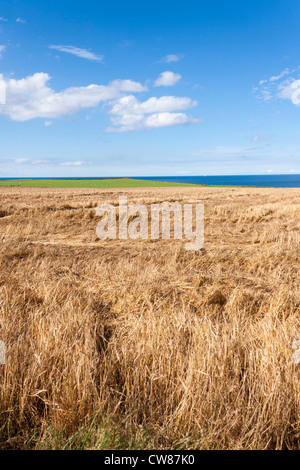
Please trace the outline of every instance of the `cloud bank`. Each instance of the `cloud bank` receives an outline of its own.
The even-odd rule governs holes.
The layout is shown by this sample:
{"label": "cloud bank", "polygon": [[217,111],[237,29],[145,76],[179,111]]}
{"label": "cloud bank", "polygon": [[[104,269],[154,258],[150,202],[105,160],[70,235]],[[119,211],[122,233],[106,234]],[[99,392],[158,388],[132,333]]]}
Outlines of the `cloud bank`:
{"label": "cloud bank", "polygon": [[19,121],[26,121],[35,118],[57,118],[77,113],[86,108],[96,107],[99,103],[114,99],[120,96],[120,92],[140,92],[148,90],[139,83],[131,80],[116,80],[105,86],[92,84],[85,87],[70,87],[60,92],[56,92],[47,85],[51,77],[46,73],[36,73],[20,80],[12,79],[5,80],[0,74],[0,82],[5,84],[6,90],[6,104],[0,107],[0,113],[9,116],[12,120]]}
{"label": "cloud bank", "polygon": [[108,85],[91,84],[87,86],[73,87],[57,92],[49,86],[50,76],[46,73],[36,73],[25,78],[19,79],[5,79],[0,73],[0,87],[5,89],[5,101],[0,107],[0,114],[8,116],[11,120],[23,122],[36,118],[48,119],[43,123],[47,127],[53,124],[52,119],[72,115],[86,109],[96,107],[102,102],[106,104],[107,111],[110,116],[110,125],[105,132],[120,132],[167,127],[183,124],[199,123],[199,120],[191,117],[182,112],[197,105],[197,101],[194,101],[187,97],[166,96],[158,97],[151,97],[144,101],[139,101],[132,93],[148,92],[148,88],[138,82],[129,79],[123,80],[119,79],[111,81]]}

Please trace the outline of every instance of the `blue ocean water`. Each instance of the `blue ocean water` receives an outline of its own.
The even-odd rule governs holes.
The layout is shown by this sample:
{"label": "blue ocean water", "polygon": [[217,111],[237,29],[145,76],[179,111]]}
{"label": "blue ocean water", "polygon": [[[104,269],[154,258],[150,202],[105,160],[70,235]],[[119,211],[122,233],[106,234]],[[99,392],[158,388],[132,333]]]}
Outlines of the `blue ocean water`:
{"label": "blue ocean water", "polygon": [[183,183],[200,184],[214,185],[247,186],[265,187],[284,188],[296,188],[300,187],[300,174],[278,175],[248,175],[204,176],[182,176],[174,177],[176,176],[168,177],[140,177],[140,179],[156,181],[173,182]]}
{"label": "blue ocean water", "polygon": [[[300,174],[285,174],[281,175],[277,174],[278,175],[236,175],[214,176],[148,176],[132,177],[128,176],[129,178],[155,181],[184,183],[197,184],[217,185],[244,186],[268,187],[281,188],[300,188]],[[110,179],[113,177],[56,177],[52,178],[47,177],[41,178],[21,178],[17,177],[13,178],[0,178],[0,180],[41,179],[106,179]],[[121,178],[116,176],[115,178]]]}

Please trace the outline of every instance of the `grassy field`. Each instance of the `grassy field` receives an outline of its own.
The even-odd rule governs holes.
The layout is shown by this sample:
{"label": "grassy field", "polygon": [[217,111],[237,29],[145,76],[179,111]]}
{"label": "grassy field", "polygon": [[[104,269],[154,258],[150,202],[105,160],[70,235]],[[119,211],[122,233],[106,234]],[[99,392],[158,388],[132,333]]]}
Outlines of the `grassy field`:
{"label": "grassy field", "polygon": [[72,180],[68,179],[40,179],[0,180],[0,186],[34,187],[47,188],[120,188],[143,187],[181,187],[196,186],[191,184],[181,183],[139,180],[128,178],[112,178],[110,179],[76,179]]}
{"label": "grassy field", "polygon": [[[7,364],[0,367],[0,449],[300,449],[300,366],[293,364],[291,342],[300,339],[300,198],[298,189],[205,188],[196,186],[187,188],[79,189],[0,188],[0,337],[7,347]],[[184,240],[98,240],[95,231],[99,217],[95,217],[95,207],[104,202],[117,205],[119,194],[126,194],[129,202],[149,204],[156,202],[205,203],[205,246],[201,251],[193,252],[184,250]]]}

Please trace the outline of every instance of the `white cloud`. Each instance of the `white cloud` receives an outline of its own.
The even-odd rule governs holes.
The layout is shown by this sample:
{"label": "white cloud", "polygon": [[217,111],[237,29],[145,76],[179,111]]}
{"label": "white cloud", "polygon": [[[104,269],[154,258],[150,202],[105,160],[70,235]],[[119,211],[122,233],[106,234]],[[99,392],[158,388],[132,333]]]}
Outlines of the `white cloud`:
{"label": "white cloud", "polygon": [[56,92],[47,85],[50,79],[49,75],[45,73],[37,73],[19,80],[13,79],[5,80],[0,73],[0,80],[4,82],[6,89],[6,104],[0,107],[0,114],[8,115],[12,120],[21,121],[26,121],[37,117],[48,118],[56,118],[72,114],[77,113],[86,108],[96,107],[101,102],[118,98],[122,92],[139,92],[147,90],[140,84],[130,80],[116,80],[105,86],[92,84],[85,87],[70,87],[60,92]]}
{"label": "white cloud", "polygon": [[60,166],[80,166],[84,165],[85,162],[81,161],[67,161],[69,162],[64,162],[60,163]]}
{"label": "white cloud", "polygon": [[26,158],[18,158],[14,160],[14,163],[19,164],[26,164],[37,165],[50,163],[50,161],[48,160],[44,160],[40,159],[34,160]]}
{"label": "white cloud", "polygon": [[1,45],[0,46],[0,60],[2,57],[2,53],[5,51],[6,47],[7,46]]}
{"label": "white cloud", "polygon": [[17,158],[19,159],[15,159],[14,162],[18,164],[21,164],[29,162],[30,160],[26,158]]}
{"label": "white cloud", "polygon": [[262,85],[271,82],[271,83],[277,81],[281,79],[287,75],[289,75],[295,71],[293,70],[291,70],[287,68],[286,69],[282,71],[282,72],[275,76],[273,76],[268,79],[264,79],[259,82],[259,85]]}
{"label": "white cloud", "polygon": [[50,163],[50,161],[48,160],[44,160],[41,159],[37,160],[33,160],[32,159],[31,164],[35,165],[44,164]]}
{"label": "white cloud", "polygon": [[17,24],[18,23],[22,23],[25,24],[26,22],[27,21],[23,19],[19,17],[19,18],[16,19]]}
{"label": "white cloud", "polygon": [[5,22],[9,21],[5,18],[3,17],[2,17],[0,17],[0,21]]}
{"label": "white cloud", "polygon": [[148,116],[140,115],[129,115],[119,116],[111,119],[112,124],[120,127],[110,127],[106,129],[106,132],[121,132],[138,130],[145,129],[150,129],[162,127],[168,127],[177,125],[181,124],[185,124],[200,123],[201,121],[197,119],[190,117],[183,113],[173,113],[165,112],[163,113],[155,113]]}
{"label": "white cloud", "polygon": [[183,113],[174,113],[165,112],[161,113],[155,113],[148,116],[144,119],[144,127],[149,129],[154,128],[174,126],[179,124],[198,123],[199,121],[198,119],[194,119],[190,117]]}
{"label": "white cloud", "polygon": [[179,56],[174,54],[169,54],[167,55],[160,60],[159,62],[164,63],[169,63],[176,62],[180,60]]}
{"label": "white cloud", "polygon": [[[100,102],[108,103],[111,125],[105,132],[120,132],[173,126],[183,124],[197,123],[201,121],[188,116],[181,111],[197,106],[197,102],[187,97],[166,96],[158,97],[152,97],[144,101],[139,101],[132,93],[146,92],[148,88],[137,82],[130,80],[115,80],[106,85],[98,85],[94,84],[80,87],[71,87],[58,92],[49,87],[50,76],[46,73],[36,73],[23,79],[5,79],[0,73],[0,81],[5,89],[6,101],[0,108],[0,114],[5,115],[16,121],[26,121],[36,118],[45,118],[44,124],[47,128],[53,124],[52,119],[74,114],[86,109],[98,106]],[[80,161],[62,163],[63,166],[78,166],[85,163]],[[24,158],[17,163],[25,163]]]}
{"label": "white cloud", "polygon": [[152,97],[145,101],[141,103],[134,95],[130,95],[121,98],[112,103],[112,107],[109,113],[112,114],[122,115],[133,114],[146,114],[158,112],[169,112],[171,111],[188,109],[197,105],[197,101],[194,101],[187,97],[162,96],[161,98]]}
{"label": "white cloud", "polygon": [[295,71],[292,71],[287,68],[288,69],[283,70],[280,74],[276,76],[272,76],[269,80],[271,82],[277,81],[284,77],[284,76],[289,75]]}
{"label": "white cloud", "polygon": [[299,106],[300,104],[300,80],[293,80],[292,82],[283,84],[280,85],[278,95],[280,98],[287,99],[291,100],[294,105]]}
{"label": "white cloud", "polygon": [[103,62],[104,55],[97,55],[90,51],[85,49],[80,48],[73,46],[54,45],[50,45],[49,48],[74,55],[78,57],[83,58],[94,61]]}
{"label": "white cloud", "polygon": [[181,75],[170,71],[166,71],[162,73],[161,73],[159,77],[155,80],[154,85],[155,87],[162,86],[172,86],[174,85],[182,78]]}
{"label": "white cloud", "polygon": [[260,81],[258,86],[254,88],[257,98],[261,99],[265,101],[269,101],[272,99],[278,99],[278,98],[290,100],[294,105],[299,106],[300,104],[300,80],[292,77],[286,78],[285,77],[295,72],[295,70],[286,69],[276,76],[272,76],[270,79],[262,80]]}
{"label": "white cloud", "polygon": [[142,129],[151,129],[161,127],[168,127],[180,124],[184,124],[200,122],[199,120],[190,117],[183,113],[174,113],[171,111],[181,111],[196,106],[197,102],[185,97],[164,96],[159,98],[152,97],[143,102],[138,101],[134,96],[130,95],[121,98],[111,103],[111,109],[108,113],[114,115],[111,119],[111,123],[114,127],[110,127],[105,131],[110,132],[120,132],[137,130]]}
{"label": "white cloud", "polygon": [[126,79],[124,80],[118,79],[111,82],[110,81],[110,86],[122,92],[141,92],[148,91],[148,87],[144,86],[137,82],[130,80]]}
{"label": "white cloud", "polygon": [[12,160],[14,164],[21,165],[47,165],[45,164],[52,165],[58,165],[64,167],[74,166],[77,167],[77,166],[90,165],[92,164],[92,162],[84,161],[70,161],[60,162],[43,159],[20,158],[19,158]]}
{"label": "white cloud", "polygon": [[252,142],[253,142],[256,143],[254,142],[264,141],[268,140],[270,136],[268,135],[256,135],[252,138]]}

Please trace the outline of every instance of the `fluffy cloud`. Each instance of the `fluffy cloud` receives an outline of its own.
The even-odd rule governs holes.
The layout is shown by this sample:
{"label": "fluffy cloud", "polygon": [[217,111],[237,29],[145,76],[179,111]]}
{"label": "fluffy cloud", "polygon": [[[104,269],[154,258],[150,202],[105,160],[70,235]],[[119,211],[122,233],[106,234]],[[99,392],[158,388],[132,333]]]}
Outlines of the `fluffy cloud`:
{"label": "fluffy cloud", "polygon": [[122,92],[138,92],[148,91],[147,87],[144,86],[137,82],[130,80],[127,79],[123,80],[117,79],[119,80],[114,80],[110,82],[110,86]]}
{"label": "fluffy cloud", "polygon": [[5,18],[3,17],[2,17],[0,17],[0,21],[5,22],[9,21]]}
{"label": "fluffy cloud", "polygon": [[74,55],[78,57],[83,58],[94,61],[102,62],[104,57],[105,56],[99,55],[97,55],[92,52],[85,49],[80,48],[73,46],[52,45],[49,46],[50,50],[51,49],[57,50],[61,52],[65,52]]}
{"label": "fluffy cloud", "polygon": [[74,87],[68,88],[60,92],[56,92],[47,85],[50,79],[49,75],[45,73],[37,73],[33,75],[19,80],[12,79],[4,80],[2,75],[0,75],[0,82],[5,84],[6,92],[6,104],[0,107],[0,114],[8,115],[12,120],[21,121],[26,121],[37,117],[48,118],[56,118],[72,114],[77,113],[86,108],[95,107],[101,102],[118,98],[122,92],[139,92],[147,90],[140,84],[130,80],[116,80],[110,83],[106,86],[92,84],[85,87]]}
{"label": "fluffy cloud", "polygon": [[257,97],[266,101],[276,98],[287,99],[291,101],[294,105],[299,106],[300,104],[300,80],[292,77],[286,78],[285,77],[295,72],[294,70],[286,69],[279,74],[268,79],[262,80],[259,82],[259,86],[254,88],[254,92],[256,93]]}
{"label": "fluffy cloud", "polygon": [[185,97],[164,96],[159,98],[152,97],[143,102],[138,101],[134,96],[130,95],[119,99],[112,103],[109,113],[113,115],[111,119],[111,123],[114,127],[110,127],[105,131],[110,132],[120,132],[144,129],[150,129],[162,127],[168,127],[180,124],[196,123],[201,121],[190,117],[183,113],[175,113],[171,111],[178,111],[187,109],[197,105],[197,102]]}
{"label": "fluffy cloud", "polygon": [[154,85],[155,87],[162,86],[172,86],[174,85],[182,78],[181,75],[170,71],[166,71],[162,73],[161,73],[159,77],[155,80]]}
{"label": "fluffy cloud", "polygon": [[0,60],[2,58],[2,54],[6,48],[6,46],[2,45],[0,45]]}
{"label": "fluffy cloud", "polygon": [[190,117],[183,113],[173,113],[165,112],[163,113],[158,113],[152,114],[144,119],[144,127],[149,129],[154,128],[164,127],[168,127],[180,124],[198,123],[200,121]]}
{"label": "fluffy cloud", "polygon": [[171,111],[188,109],[197,105],[197,101],[194,101],[187,97],[183,97],[165,96],[158,98],[152,97],[145,101],[141,103],[134,95],[130,95],[121,98],[112,103],[112,107],[109,113],[112,114],[122,115],[129,114],[146,114],[158,112],[169,112]]}
{"label": "fluffy cloud", "polygon": [[23,19],[19,17],[19,18],[16,19],[17,24],[18,23],[22,23],[25,24],[26,22],[27,21]]}
{"label": "fluffy cloud", "polygon": [[138,130],[145,129],[150,129],[164,127],[168,127],[183,124],[199,123],[201,121],[188,116],[184,113],[173,113],[166,112],[162,113],[155,113],[148,116],[140,115],[129,115],[119,116],[111,119],[112,124],[115,126],[121,126],[119,127],[111,127],[107,128],[106,132],[121,132]]}

